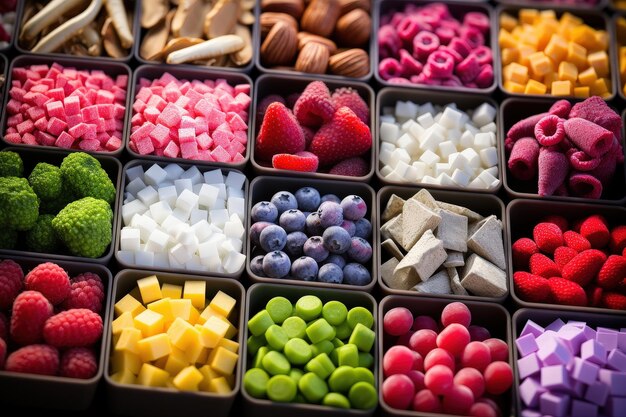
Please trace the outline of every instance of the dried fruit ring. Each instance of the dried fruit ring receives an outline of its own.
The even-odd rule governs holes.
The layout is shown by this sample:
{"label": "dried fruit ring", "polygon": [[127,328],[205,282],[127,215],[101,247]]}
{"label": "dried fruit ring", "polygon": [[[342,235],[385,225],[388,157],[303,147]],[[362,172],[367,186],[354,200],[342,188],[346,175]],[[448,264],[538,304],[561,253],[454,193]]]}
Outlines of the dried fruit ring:
{"label": "dried fruit ring", "polygon": [[478,29],[482,33],[484,34],[488,32],[490,28],[490,24],[489,19],[485,14],[478,12],[469,12],[464,16],[463,23],[468,26]]}
{"label": "dried fruit ring", "polygon": [[385,58],[380,62],[379,67],[379,71],[380,75],[384,80],[388,80],[392,78],[399,77],[402,75],[403,71],[402,65],[394,58]]}
{"label": "dried fruit ring", "polygon": [[448,78],[451,76],[454,69],[454,59],[451,55],[444,51],[436,51],[429,56],[426,65],[425,70],[428,69],[428,73],[434,78]]}
{"label": "dried fruit ring", "polygon": [[413,55],[420,60],[424,60],[432,54],[438,49],[440,45],[440,41],[438,37],[433,32],[421,31],[413,40]]}
{"label": "dried fruit ring", "polygon": [[577,151],[572,148],[573,152],[568,152],[568,156],[571,164],[574,169],[581,171],[590,171],[598,167],[601,161],[601,158],[592,158],[583,151]]}
{"label": "dried fruit ring", "polygon": [[472,51],[470,54],[476,56],[478,62],[481,66],[485,65],[489,65],[493,63],[493,59],[491,49],[486,46],[480,46]]}
{"label": "dried fruit ring", "polygon": [[539,143],[544,146],[551,146],[559,144],[565,137],[564,120],[555,115],[549,115],[544,117],[535,125],[534,132],[536,138]]}

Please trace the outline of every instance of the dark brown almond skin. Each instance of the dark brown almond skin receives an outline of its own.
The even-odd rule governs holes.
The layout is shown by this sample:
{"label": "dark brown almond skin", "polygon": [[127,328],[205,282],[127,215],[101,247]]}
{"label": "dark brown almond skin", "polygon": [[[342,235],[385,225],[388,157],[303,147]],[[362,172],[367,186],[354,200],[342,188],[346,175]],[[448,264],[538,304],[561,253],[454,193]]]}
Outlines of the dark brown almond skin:
{"label": "dark brown almond skin", "polygon": [[333,32],[341,11],[338,0],[312,0],[304,12],[300,23],[303,30],[324,37],[329,37]]}
{"label": "dark brown almond skin", "polygon": [[358,78],[366,76],[369,71],[369,56],[364,50],[357,48],[349,49],[336,54],[330,57],[329,62],[330,71],[334,74]]}
{"label": "dark brown almond skin", "polygon": [[326,72],[330,55],[327,47],[326,46],[316,42],[308,42],[302,49],[299,54],[295,67],[296,71],[300,71],[310,73],[322,74]]}
{"label": "dark brown almond skin", "polygon": [[304,11],[305,5],[303,0],[261,0],[261,10],[264,12],[275,12],[286,13],[292,16],[297,20],[301,18]]}
{"label": "dark brown almond skin", "polygon": [[262,38],[265,38],[271,29],[278,21],[282,21],[292,26],[297,32],[298,26],[298,22],[290,15],[286,13],[272,12],[265,12],[261,13],[259,23],[260,21],[261,34]]}
{"label": "dark brown almond skin", "polygon": [[369,14],[361,9],[355,9],[339,18],[336,25],[335,34],[339,43],[343,46],[352,47],[358,47],[366,45],[370,38],[371,26],[371,20]]}
{"label": "dark brown almond skin", "polygon": [[330,39],[313,34],[306,32],[298,32],[298,49],[301,50],[307,43],[311,42],[315,42],[326,46],[329,51],[329,54],[332,55],[336,53],[337,47],[335,43]]}
{"label": "dark brown almond skin", "polygon": [[341,11],[341,16],[355,9],[359,8],[365,11],[369,12],[371,7],[370,0],[339,0]]}
{"label": "dark brown almond skin", "polygon": [[261,45],[261,57],[264,63],[269,66],[280,65],[288,65],[292,63],[297,51],[297,35],[296,31],[293,27],[286,23],[279,21],[274,25]]}

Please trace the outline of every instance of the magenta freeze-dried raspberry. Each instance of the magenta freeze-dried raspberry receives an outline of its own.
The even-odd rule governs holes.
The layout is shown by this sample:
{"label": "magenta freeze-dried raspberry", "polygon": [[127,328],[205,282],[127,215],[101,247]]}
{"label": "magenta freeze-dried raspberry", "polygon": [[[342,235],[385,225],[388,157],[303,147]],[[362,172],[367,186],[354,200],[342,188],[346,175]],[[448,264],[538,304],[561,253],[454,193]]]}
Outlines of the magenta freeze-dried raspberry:
{"label": "magenta freeze-dried raspberry", "polygon": [[603,155],[597,168],[589,172],[589,174],[595,176],[600,182],[606,186],[608,186],[612,179],[616,171],[617,165],[620,160],[623,162],[623,151],[620,144],[615,139],[613,146],[610,151]]}
{"label": "magenta freeze-dried raspberry", "polygon": [[421,31],[413,40],[413,54],[419,61],[424,61],[439,48],[440,44],[439,39],[434,33],[425,31]]}
{"label": "magenta freeze-dried raspberry", "polygon": [[382,79],[387,80],[396,77],[403,76],[403,69],[401,64],[394,58],[384,58],[379,64],[379,73]]}
{"label": "magenta freeze-dried raspberry", "polygon": [[555,102],[549,109],[548,113],[552,114],[564,119],[568,118],[571,108],[571,103],[567,100],[563,99]]}
{"label": "magenta freeze-dried raspberry", "polygon": [[464,58],[470,53],[472,49],[468,42],[463,39],[459,37],[454,37],[450,42],[448,46],[457,52]]}
{"label": "magenta freeze-dried raspberry", "polygon": [[511,138],[510,137],[506,137],[504,144],[505,146],[505,150],[509,155],[512,150],[515,143],[515,141]]}
{"label": "magenta freeze-dried raspberry", "polygon": [[408,79],[401,77],[394,77],[387,80],[389,83],[396,84],[411,84],[412,82]]}
{"label": "magenta freeze-dried raspberry", "polygon": [[564,120],[555,115],[547,115],[540,120],[535,126],[534,131],[535,137],[540,144],[544,146],[551,146],[556,145],[562,141],[565,137]]}
{"label": "magenta freeze-dried raspberry", "polygon": [[397,33],[399,38],[408,43],[412,42],[413,38],[417,35],[421,28],[418,22],[414,18],[410,16],[406,16],[400,23],[397,28]]}
{"label": "magenta freeze-dried raspberry", "polygon": [[564,123],[565,132],[570,140],[580,149],[584,151],[589,155],[593,157],[598,157],[603,155],[610,150],[613,144],[613,133],[597,124],[582,118],[574,118],[567,119]]}
{"label": "magenta freeze-dried raspberry", "polygon": [[439,51],[444,51],[452,56],[454,59],[455,64],[457,64],[463,61],[464,57],[460,55],[457,51],[448,46],[440,46]]}
{"label": "magenta freeze-dried raspberry", "polygon": [[569,170],[569,161],[567,157],[555,147],[542,147],[539,152],[538,163],[538,194],[541,196],[548,196],[553,195],[554,191],[564,182],[567,177]]}
{"label": "magenta freeze-dried raspberry", "polygon": [[534,138],[528,137],[517,140],[513,145],[508,162],[509,169],[514,177],[520,180],[530,180],[535,177],[537,170],[537,164],[540,146]]}
{"label": "magenta freeze-dried raspberry", "polygon": [[510,138],[514,141],[524,137],[528,137],[533,136],[534,132],[534,128],[537,122],[549,113],[548,112],[530,116],[521,120],[517,122],[508,130],[507,134],[507,138],[511,137]]}
{"label": "magenta freeze-dried raspberry", "polygon": [[490,27],[490,22],[488,16],[483,13],[479,12],[468,12],[463,19],[463,24],[470,27],[474,28],[478,30],[483,34],[485,34],[489,31]]}
{"label": "magenta freeze-dried raspberry", "polygon": [[389,25],[385,25],[380,27],[378,31],[378,37],[379,55],[383,58],[397,56],[399,50],[402,46],[402,41],[397,35],[395,27]]}
{"label": "magenta freeze-dried raspberry", "polygon": [[577,172],[573,172],[569,179],[569,188],[575,196],[592,199],[598,199],[601,197],[603,189],[602,183],[595,177],[587,173]]}
{"label": "magenta freeze-dried raspberry", "polygon": [[570,163],[573,169],[580,171],[589,171],[593,170],[598,167],[601,161],[601,158],[592,158],[583,151],[576,151],[574,147],[567,154],[569,158]]}
{"label": "magenta freeze-dried raspberry", "polygon": [[432,78],[431,78],[430,74],[425,71],[424,70],[421,74],[412,76],[411,77],[410,79],[412,83],[416,84],[433,85],[441,85],[442,83],[440,79]]}
{"label": "magenta freeze-dried raspberry", "polygon": [[425,66],[424,71],[428,70],[427,77],[429,74],[432,78],[436,78],[443,79],[448,78],[452,75],[454,68],[454,59],[451,55],[444,51],[436,51],[428,57],[427,62]]}
{"label": "magenta freeze-dried raspberry", "polygon": [[473,81],[476,77],[481,69],[477,58],[473,54],[469,54],[462,62],[458,63],[454,71],[455,73],[463,83],[467,83]]}
{"label": "magenta freeze-dried raspberry", "polygon": [[456,34],[455,30],[450,27],[442,26],[441,26],[434,30],[437,37],[438,37],[441,45],[448,45],[451,40],[456,36]]}
{"label": "magenta freeze-dried raspberry", "polygon": [[489,65],[484,65],[481,69],[479,73],[474,80],[474,81],[479,88],[487,88],[493,83],[494,79],[493,66],[488,64]]}
{"label": "magenta freeze-dried raspberry", "polygon": [[415,14],[417,21],[422,25],[429,27],[428,31],[432,30],[438,26],[441,19],[437,14],[430,10],[425,8]]}
{"label": "magenta freeze-dried raspberry", "polygon": [[462,26],[459,32],[459,36],[465,40],[472,50],[480,46],[484,45],[485,41],[484,37],[480,30],[473,27],[466,26]]}
{"label": "magenta freeze-dried raspberry", "polygon": [[402,20],[404,18],[405,14],[401,12],[394,12],[391,18],[390,25],[395,28],[395,27],[399,27],[398,26]]}
{"label": "magenta freeze-dried raspberry", "polygon": [[442,86],[453,87],[462,87],[465,85],[464,84],[456,75],[452,75],[449,79],[442,80],[441,84]]}
{"label": "magenta freeze-dried raspberry", "polygon": [[477,59],[480,66],[488,65],[493,63],[493,57],[492,52],[490,48],[486,46],[481,46],[475,49],[469,54],[476,56]]}
{"label": "magenta freeze-dried raspberry", "polygon": [[400,64],[403,70],[402,71],[403,75],[407,76],[416,75],[422,72],[423,66],[420,62],[415,59],[407,50],[401,48],[400,53]]}

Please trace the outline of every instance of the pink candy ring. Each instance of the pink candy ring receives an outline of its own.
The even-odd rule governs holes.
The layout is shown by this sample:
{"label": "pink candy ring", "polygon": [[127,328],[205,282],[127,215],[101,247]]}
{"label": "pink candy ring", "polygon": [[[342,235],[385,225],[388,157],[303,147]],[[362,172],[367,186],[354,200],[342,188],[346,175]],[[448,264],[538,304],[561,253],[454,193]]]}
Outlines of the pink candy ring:
{"label": "pink candy ring", "polygon": [[454,68],[454,58],[448,53],[444,51],[436,51],[428,57],[426,65],[424,69],[425,71],[428,69],[427,77],[430,73],[431,78],[436,78],[443,79],[448,78],[452,75]]}
{"label": "pink candy ring", "polygon": [[481,31],[473,27],[467,26],[462,26],[458,33],[460,37],[466,40],[471,49],[474,49],[484,45],[485,41],[484,36]]}
{"label": "pink candy ring", "polygon": [[476,78],[479,73],[481,69],[478,60],[474,54],[470,54],[461,62],[457,64],[454,72],[460,79],[463,83],[467,83],[472,81]]}
{"label": "pink candy ring", "polygon": [[571,108],[571,104],[568,100],[562,99],[564,100],[559,100],[554,103],[550,108],[548,112],[559,117],[563,119],[567,119],[569,115]]}
{"label": "pink candy ring", "polygon": [[542,146],[551,146],[556,145],[562,141],[565,137],[564,120],[555,115],[548,115],[539,120],[535,126],[534,133],[537,140]]}
{"label": "pink candy ring", "polygon": [[594,199],[598,199],[601,197],[603,189],[602,183],[594,176],[586,173],[573,173],[569,179],[569,187],[573,194],[579,197]]}
{"label": "pink candy ring", "polygon": [[445,20],[450,18],[451,16],[447,5],[443,3],[432,3],[428,5],[428,9],[441,20]]}
{"label": "pink candy ring", "polygon": [[548,196],[553,195],[555,191],[565,180],[569,172],[569,161],[567,157],[555,147],[542,147],[539,152],[538,163],[538,194],[541,196]]}
{"label": "pink candy ring", "polygon": [[439,48],[440,44],[439,39],[434,33],[426,31],[421,31],[413,40],[413,55],[418,59],[422,61],[426,59]]}
{"label": "pink candy ring", "polygon": [[450,42],[448,46],[457,52],[464,58],[469,55],[471,51],[471,47],[466,40],[463,39],[459,37],[454,37]]}
{"label": "pink candy ring", "polygon": [[390,25],[395,28],[398,27],[401,22],[404,19],[405,15],[405,14],[401,12],[395,12],[392,16],[391,18]]}
{"label": "pink candy ring", "polygon": [[456,51],[448,46],[442,46],[438,49],[441,51],[444,51],[450,54],[454,58],[455,64],[462,62],[464,58]]}
{"label": "pink candy ring", "polygon": [[491,65],[493,62],[492,50],[488,47],[483,45],[476,48],[469,55],[473,55],[477,58],[478,62],[481,66],[486,65]]}
{"label": "pink candy ring", "polygon": [[423,65],[418,61],[405,49],[400,49],[400,65],[402,66],[404,75],[407,76],[417,75],[421,73],[423,69]]}
{"label": "pink candy ring", "polygon": [[390,57],[397,56],[399,50],[402,46],[402,40],[398,36],[394,27],[390,25],[384,25],[379,29],[378,36],[378,43],[380,56],[385,58]]}
{"label": "pink candy ring", "polygon": [[479,30],[482,34],[486,34],[490,28],[490,24],[488,16],[483,13],[479,12],[468,12],[464,17],[463,24],[474,28]]}
{"label": "pink candy ring", "polygon": [[484,65],[474,80],[474,81],[479,88],[487,88],[491,86],[494,80],[494,76],[493,69],[492,65]]}
{"label": "pink candy ring", "polygon": [[396,77],[402,76],[403,72],[402,65],[394,58],[385,58],[380,62],[379,67],[379,72],[382,79],[387,80]]}
{"label": "pink candy ring", "polygon": [[441,80],[433,78],[431,78],[424,73],[426,72],[422,72],[421,74],[413,76],[410,78],[411,82],[415,84],[432,85],[441,85]]}
{"label": "pink candy ring", "polygon": [[449,27],[439,26],[435,31],[435,33],[439,39],[441,45],[447,45],[456,35],[456,34],[455,30]]}
{"label": "pink candy ring", "polygon": [[[518,140],[511,145],[512,148],[508,162],[508,167],[514,178],[521,180],[531,180],[537,173],[537,166],[539,151],[539,145],[535,139],[531,137],[526,137]],[[510,138],[506,138],[507,142]],[[507,146],[506,141],[505,142],[505,146]]]}
{"label": "pink candy ring", "polygon": [[406,42],[410,43],[415,37],[421,29],[419,23],[413,18],[407,15],[400,23],[397,27],[397,31],[399,38]]}
{"label": "pink candy ring", "polygon": [[582,151],[577,151],[573,148],[567,152],[570,162],[573,168],[579,171],[589,171],[593,170],[598,167],[601,161],[601,158],[592,158],[588,155]]}

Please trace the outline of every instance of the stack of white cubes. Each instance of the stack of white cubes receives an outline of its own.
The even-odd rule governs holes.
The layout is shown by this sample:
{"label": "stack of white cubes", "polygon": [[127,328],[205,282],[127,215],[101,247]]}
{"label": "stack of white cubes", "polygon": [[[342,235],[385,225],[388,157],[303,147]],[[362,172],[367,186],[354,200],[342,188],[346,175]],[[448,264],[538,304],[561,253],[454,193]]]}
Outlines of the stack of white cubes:
{"label": "stack of white cubes", "polygon": [[225,176],[219,168],[202,172],[195,166],[185,169],[174,163],[162,167],[155,163],[144,171],[144,166],[136,165],[126,170],[126,182],[122,212],[123,227],[120,234],[118,260],[129,265],[159,269],[180,269],[216,273],[234,274],[244,269],[245,256],[242,252],[245,235],[245,175],[232,169]]}
{"label": "stack of white cubes", "polygon": [[417,183],[488,190],[499,186],[498,171],[498,153],[496,145],[496,109],[488,103],[483,103],[475,109],[467,112],[458,109],[455,102],[442,107],[428,103],[421,105],[408,101],[398,101],[394,107],[385,107],[380,118],[380,133],[379,166],[381,175],[391,181]]}

